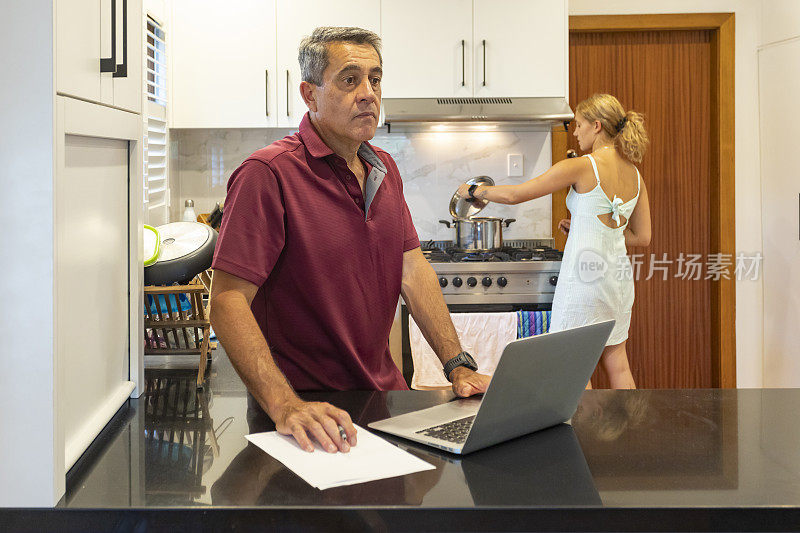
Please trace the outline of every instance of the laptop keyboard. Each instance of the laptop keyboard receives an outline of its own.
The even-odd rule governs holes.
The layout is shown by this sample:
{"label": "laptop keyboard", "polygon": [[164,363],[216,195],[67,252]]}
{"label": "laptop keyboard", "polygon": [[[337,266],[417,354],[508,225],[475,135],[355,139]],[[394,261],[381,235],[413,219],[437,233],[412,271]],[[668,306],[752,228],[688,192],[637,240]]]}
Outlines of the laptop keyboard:
{"label": "laptop keyboard", "polygon": [[455,443],[460,443],[465,441],[475,418],[475,415],[442,424],[415,432],[419,434]]}

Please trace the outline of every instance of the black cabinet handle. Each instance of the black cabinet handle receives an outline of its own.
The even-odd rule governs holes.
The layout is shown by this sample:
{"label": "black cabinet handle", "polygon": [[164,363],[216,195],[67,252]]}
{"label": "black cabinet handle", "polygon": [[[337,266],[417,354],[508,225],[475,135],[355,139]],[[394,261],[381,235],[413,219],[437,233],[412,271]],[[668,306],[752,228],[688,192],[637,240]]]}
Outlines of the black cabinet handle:
{"label": "black cabinet handle", "polygon": [[462,54],[462,81],[461,85],[465,87],[465,40],[461,40]]}
{"label": "black cabinet handle", "polygon": [[289,100],[289,80],[290,74],[288,68],[286,71],[286,113],[287,117],[290,117]]}
{"label": "black cabinet handle", "polygon": [[265,69],[265,101],[266,115],[268,118],[269,114],[269,100],[268,95],[269,91],[268,84],[268,69]]}
{"label": "black cabinet handle", "polygon": [[100,72],[116,72],[116,0],[110,0],[111,6],[111,56],[108,58],[100,58]]}
{"label": "black cabinet handle", "polygon": [[113,75],[114,78],[123,77],[127,77],[127,0],[122,0],[123,18],[122,22],[123,26],[122,28],[123,32],[123,63],[116,65],[116,69]]}
{"label": "black cabinet handle", "polygon": [[482,40],[483,54],[483,81],[481,85],[486,86],[486,39]]}

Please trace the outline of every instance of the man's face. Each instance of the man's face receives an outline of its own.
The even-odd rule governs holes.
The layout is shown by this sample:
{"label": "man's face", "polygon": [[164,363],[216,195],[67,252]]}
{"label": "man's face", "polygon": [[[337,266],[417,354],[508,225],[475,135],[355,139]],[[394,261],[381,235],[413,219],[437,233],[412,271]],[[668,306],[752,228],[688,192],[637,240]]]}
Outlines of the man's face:
{"label": "man's face", "polygon": [[372,139],[376,131],[380,106],[382,70],[377,52],[371,45],[362,45],[350,43],[331,43],[328,47],[329,64],[323,74],[323,86],[312,86],[314,97],[313,101],[309,102],[309,107],[317,122],[328,131],[339,137],[361,142]]}

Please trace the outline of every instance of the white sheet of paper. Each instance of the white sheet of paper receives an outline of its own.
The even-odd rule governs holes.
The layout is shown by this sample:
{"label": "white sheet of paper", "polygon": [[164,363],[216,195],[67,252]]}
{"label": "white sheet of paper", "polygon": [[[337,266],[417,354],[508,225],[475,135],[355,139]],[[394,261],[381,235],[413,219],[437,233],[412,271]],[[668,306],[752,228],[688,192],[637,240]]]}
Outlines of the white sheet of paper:
{"label": "white sheet of paper", "polygon": [[246,435],[246,439],[279,461],[311,485],[321,490],[334,487],[348,485],[403,475],[436,468],[434,466],[401,449],[356,425],[358,443],[347,453],[329,453],[324,451],[315,442],[315,451],[311,453],[304,451],[291,436],[284,436],[275,431]]}

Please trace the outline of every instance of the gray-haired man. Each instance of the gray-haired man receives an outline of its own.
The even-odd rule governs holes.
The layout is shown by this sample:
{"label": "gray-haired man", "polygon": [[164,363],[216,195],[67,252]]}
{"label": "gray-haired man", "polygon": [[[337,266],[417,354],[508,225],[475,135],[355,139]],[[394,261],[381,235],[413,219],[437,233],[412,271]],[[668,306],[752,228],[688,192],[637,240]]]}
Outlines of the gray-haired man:
{"label": "gray-haired man", "polygon": [[399,294],[444,365],[457,395],[466,396],[485,391],[490,378],[476,373],[473,359],[462,350],[433,270],[424,258],[402,192],[402,183],[395,163],[387,153],[367,143],[375,134],[380,106],[382,69],[379,36],[360,28],[317,28],[301,45],[299,56],[303,78],[299,88],[309,110],[296,134],[255,152],[231,176],[214,262],[215,274],[211,298],[212,324],[252,396],[275,422],[278,432],[292,435],[305,450],[313,451],[312,437],[328,452],[346,451],[356,443],[356,432],[347,413],[327,403],[301,401],[294,390],[398,389],[407,388],[388,351],[388,338]]}

